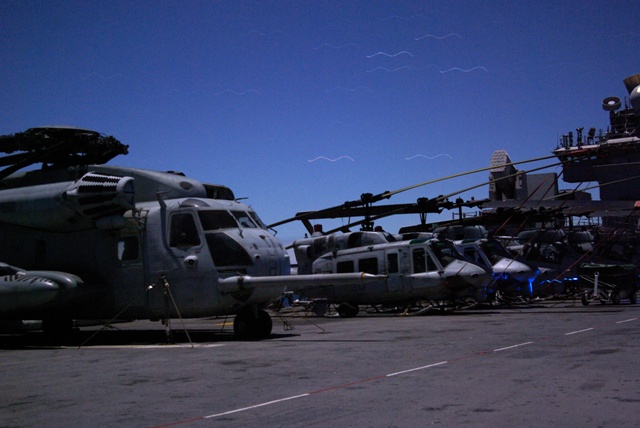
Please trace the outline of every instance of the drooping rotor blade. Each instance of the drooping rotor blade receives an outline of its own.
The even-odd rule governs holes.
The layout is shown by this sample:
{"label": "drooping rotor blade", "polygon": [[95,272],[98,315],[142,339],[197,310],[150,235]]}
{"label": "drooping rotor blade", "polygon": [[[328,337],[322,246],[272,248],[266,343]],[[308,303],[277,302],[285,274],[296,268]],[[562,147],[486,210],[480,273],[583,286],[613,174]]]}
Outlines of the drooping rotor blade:
{"label": "drooping rotor blade", "polygon": [[339,205],[319,210],[313,211],[299,212],[293,217],[268,225],[269,229],[275,227],[298,220],[308,224],[305,220],[324,218],[329,218],[350,217],[349,210],[358,207],[365,207],[385,199],[389,199],[391,196],[420,187],[439,182],[496,168],[513,165],[522,164],[545,160],[557,157],[551,154],[550,156],[540,157],[522,161],[505,163],[490,166],[470,171],[463,172],[420,183],[393,191],[386,191],[376,195],[369,193],[362,194],[360,200],[348,201]]}
{"label": "drooping rotor blade", "polygon": [[[492,211],[484,212],[481,216],[442,222],[438,224],[444,226],[457,224],[462,225],[485,225],[490,224],[500,226],[498,230],[507,223],[545,223],[551,221],[559,216],[571,216],[575,217],[586,216],[601,217],[605,216],[616,217],[623,217],[640,214],[640,206],[633,200],[623,201],[578,200],[566,198],[576,193],[599,188],[611,184],[640,179],[640,175],[623,179],[578,189],[581,183],[572,191],[537,200],[515,201],[511,200],[501,201],[490,201],[482,208],[488,208]],[[401,229],[400,234],[411,231],[418,226],[409,226]]]}
{"label": "drooping rotor blade", "polygon": [[[433,213],[439,213],[446,209],[451,209],[463,206],[471,207],[472,206],[480,206],[489,199],[479,200],[464,201],[460,199],[455,202],[451,202],[445,199],[439,201],[435,199],[420,198],[417,203],[407,204],[387,205],[378,207],[380,208],[395,207],[386,211],[380,209],[380,214],[344,225],[322,233],[329,234],[340,231],[345,232],[356,226],[372,223],[376,220],[394,215],[405,214],[424,214],[428,212]],[[425,203],[429,205],[429,211],[424,211]]]}
{"label": "drooping rotor blade", "polygon": [[522,164],[545,160],[557,157],[554,155],[549,155],[551,156],[546,156],[522,161],[505,163],[498,164],[470,171],[459,173],[436,179],[420,183],[390,192],[385,192],[380,195],[383,198],[388,198],[396,194],[410,190],[427,185],[446,180],[463,176],[485,171],[501,167],[513,165]]}
{"label": "drooping rotor blade", "polygon": [[[489,201],[488,199],[465,201],[459,199],[454,203],[449,201],[449,198],[467,191],[490,184],[496,181],[505,180],[517,176],[520,172],[504,176],[444,195],[440,195],[434,198],[419,198],[415,203],[357,207],[347,207],[341,206],[329,208],[323,210],[297,213],[296,215],[303,223],[309,233],[313,233],[313,229],[309,220],[332,218],[365,217],[364,219],[349,223],[330,231],[325,231],[324,234],[347,230],[354,226],[371,224],[374,220],[398,214],[415,214],[438,213],[445,209],[451,209],[464,206],[480,206]],[[523,172],[529,173],[557,166],[562,163],[551,164]]]}

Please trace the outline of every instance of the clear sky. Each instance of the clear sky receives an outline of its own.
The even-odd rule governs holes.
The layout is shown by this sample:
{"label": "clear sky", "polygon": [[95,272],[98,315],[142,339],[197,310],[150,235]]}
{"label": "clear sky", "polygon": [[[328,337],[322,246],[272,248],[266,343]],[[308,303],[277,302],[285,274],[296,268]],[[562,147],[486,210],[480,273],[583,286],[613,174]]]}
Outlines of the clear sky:
{"label": "clear sky", "polygon": [[[54,1],[0,0],[0,136],[43,125],[71,125],[112,135],[130,146],[129,155],[116,158],[111,164],[182,172],[201,181],[224,184],[253,206],[267,224],[289,217],[298,211],[318,209],[358,198],[363,192],[377,193],[487,166],[494,149],[505,149],[514,161],[546,156],[555,148],[559,135],[580,127],[606,128],[608,119],[600,104],[605,96],[627,96],[622,79],[640,72],[640,4],[637,0],[575,1],[161,1]],[[388,203],[414,202],[418,198],[451,193],[488,180],[486,172],[395,195]],[[305,234],[301,224],[279,227],[278,236],[286,243]],[[404,216],[379,222],[389,231],[418,222],[417,216]],[[485,186],[462,195],[483,198],[489,193]],[[325,221],[325,229],[341,223]]]}

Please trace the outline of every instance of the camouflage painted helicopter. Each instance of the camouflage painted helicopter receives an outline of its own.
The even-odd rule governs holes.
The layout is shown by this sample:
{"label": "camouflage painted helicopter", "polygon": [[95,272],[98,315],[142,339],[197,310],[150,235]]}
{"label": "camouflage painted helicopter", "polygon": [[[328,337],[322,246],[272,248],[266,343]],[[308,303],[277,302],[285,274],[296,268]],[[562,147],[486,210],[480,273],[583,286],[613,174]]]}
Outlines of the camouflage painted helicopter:
{"label": "camouflage painted helicopter", "polygon": [[[113,138],[91,131],[74,128],[48,127],[28,129],[24,132],[0,137],[0,152],[11,153],[0,161],[0,216],[0,235],[4,239],[0,251],[0,320],[13,325],[22,320],[41,320],[44,331],[62,331],[71,328],[73,320],[95,320],[116,318],[121,320],[186,318],[235,314],[234,331],[238,337],[263,338],[271,334],[272,320],[264,308],[290,284],[297,287],[359,283],[380,277],[356,272],[350,274],[298,276],[290,275],[289,256],[281,243],[269,232],[253,209],[237,201],[229,187],[202,183],[175,172],[162,172],[103,165],[115,156],[127,153],[128,147]],[[16,172],[24,167],[41,163],[43,168],[25,172]]]}

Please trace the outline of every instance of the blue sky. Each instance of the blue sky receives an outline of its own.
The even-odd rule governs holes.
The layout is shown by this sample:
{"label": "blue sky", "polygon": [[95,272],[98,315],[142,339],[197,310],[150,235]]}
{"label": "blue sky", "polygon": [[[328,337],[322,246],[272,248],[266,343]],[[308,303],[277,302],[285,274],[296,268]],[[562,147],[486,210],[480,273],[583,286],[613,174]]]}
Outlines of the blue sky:
{"label": "blue sky", "polygon": [[[130,146],[129,155],[113,159],[112,164],[162,170],[178,170],[202,181],[227,185],[255,209],[267,224],[289,217],[298,211],[318,209],[358,198],[363,192],[377,193],[487,166],[494,150],[505,149],[514,161],[546,156],[556,147],[558,135],[583,127],[606,128],[608,121],[600,101],[607,96],[627,96],[622,79],[640,72],[637,50],[640,43],[640,4],[635,1],[208,1],[5,1],[0,2],[0,136],[22,131],[30,127],[57,124],[81,127],[112,135]],[[387,202],[400,203],[454,192],[487,180],[486,172],[397,194]],[[278,228],[278,236],[287,243],[305,232],[298,223]],[[379,222],[388,230],[419,222],[417,216],[403,216]],[[484,198],[488,192],[485,186],[462,196]],[[341,224],[326,220],[325,228]]]}

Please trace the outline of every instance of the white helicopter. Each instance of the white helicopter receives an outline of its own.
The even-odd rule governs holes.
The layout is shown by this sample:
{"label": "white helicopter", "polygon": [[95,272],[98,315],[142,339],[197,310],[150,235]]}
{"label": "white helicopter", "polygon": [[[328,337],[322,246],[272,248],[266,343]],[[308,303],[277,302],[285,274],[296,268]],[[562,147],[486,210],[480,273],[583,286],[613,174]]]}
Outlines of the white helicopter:
{"label": "white helicopter", "polygon": [[491,270],[493,279],[486,289],[486,301],[493,303],[504,303],[513,300],[532,297],[532,284],[541,273],[540,268],[519,259],[507,251],[500,241],[490,237],[485,227],[481,225],[468,226],[456,225],[442,227],[434,229],[434,234],[454,240],[455,246],[463,255],[466,259],[479,265]]}
{"label": "white helicopter", "polygon": [[[74,320],[118,320],[187,318],[235,314],[234,332],[240,338],[265,338],[272,332],[272,320],[264,308],[288,287],[329,286],[340,284],[357,284],[382,277],[358,272],[345,274],[298,276],[290,274],[289,256],[283,246],[267,229],[253,209],[237,201],[228,187],[203,183],[174,172],[162,172],[103,165],[109,160],[129,149],[114,138],[78,128],[45,127],[0,137],[0,152],[12,154],[0,160],[0,199],[0,235],[4,239],[0,251],[0,322],[13,326],[24,320],[41,320],[44,331],[58,332],[70,329]],[[17,173],[25,166],[42,163],[41,169]]]}
{"label": "white helicopter", "polygon": [[337,312],[342,317],[356,316],[359,311],[359,305],[408,306],[420,301],[445,302],[474,298],[485,289],[491,277],[490,271],[464,260],[451,241],[434,239],[396,240],[392,235],[379,231],[359,231],[315,236],[294,241],[293,246],[298,264],[298,274],[302,276],[318,274],[344,274],[362,271],[374,275],[384,274],[383,278],[359,285],[339,284],[329,287],[321,287],[304,290],[301,294],[308,298],[322,299],[330,304],[337,304]]}

